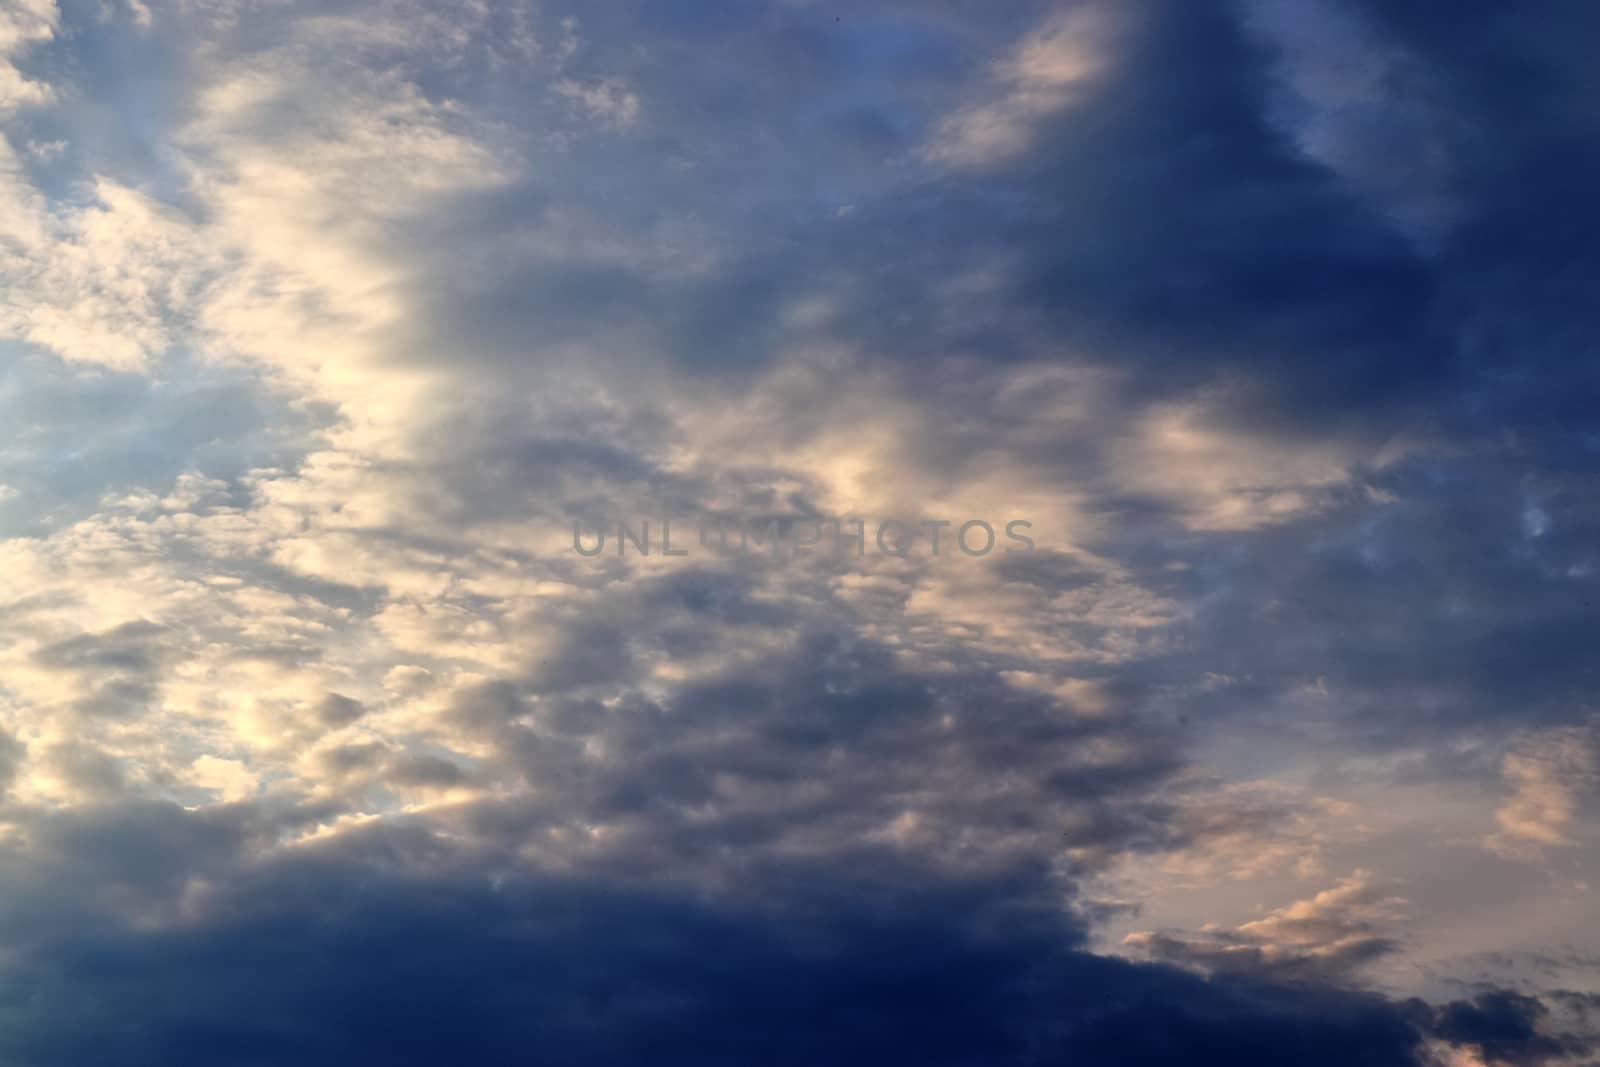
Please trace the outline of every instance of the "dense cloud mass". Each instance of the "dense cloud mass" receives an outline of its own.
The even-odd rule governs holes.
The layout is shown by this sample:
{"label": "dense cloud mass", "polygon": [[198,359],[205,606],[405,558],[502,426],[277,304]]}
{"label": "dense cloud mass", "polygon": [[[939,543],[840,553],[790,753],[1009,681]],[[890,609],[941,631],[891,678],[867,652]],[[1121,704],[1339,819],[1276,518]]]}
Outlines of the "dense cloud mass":
{"label": "dense cloud mass", "polygon": [[1600,1064],[1600,661],[1593,655],[1600,562],[1596,206],[1598,8],[1578,0],[1027,0],[1023,3],[448,0],[0,0],[0,1060],[30,1067],[88,1064],[1171,1064],[1522,1067]]}

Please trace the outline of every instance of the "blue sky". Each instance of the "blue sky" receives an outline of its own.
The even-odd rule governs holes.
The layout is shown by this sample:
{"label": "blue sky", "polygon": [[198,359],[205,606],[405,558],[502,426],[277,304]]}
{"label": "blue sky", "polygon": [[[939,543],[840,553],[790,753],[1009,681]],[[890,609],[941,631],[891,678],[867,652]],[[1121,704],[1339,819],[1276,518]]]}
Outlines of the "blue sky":
{"label": "blue sky", "polygon": [[[1057,3],[428,0],[0,0],[0,1059],[31,1067],[77,1064],[1352,1064],[1481,1067],[1594,1063],[1600,1047],[1600,734],[1594,642],[1600,523],[1594,174],[1600,135],[1591,51],[1600,12],[1577,0],[1071,0]],[[703,523],[863,522],[865,551],[710,551],[693,536]],[[660,526],[670,516],[687,554],[575,553],[573,520]],[[995,551],[968,555],[952,539],[973,519],[999,532]],[[912,533],[906,553],[873,550],[883,522]]]}

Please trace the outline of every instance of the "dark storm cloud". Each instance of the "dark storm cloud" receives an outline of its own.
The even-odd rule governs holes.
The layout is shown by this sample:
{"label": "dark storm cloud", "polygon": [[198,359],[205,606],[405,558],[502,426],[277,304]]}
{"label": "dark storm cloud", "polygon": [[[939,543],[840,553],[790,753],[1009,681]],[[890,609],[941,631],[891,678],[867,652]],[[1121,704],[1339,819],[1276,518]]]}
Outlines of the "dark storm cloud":
{"label": "dark storm cloud", "polygon": [[[11,1058],[45,1067],[80,1062],[113,1038],[121,1064],[346,1063],[352,1055],[402,1065],[466,1059],[475,1062],[749,1064],[1019,1063],[1128,1064],[1412,1064],[1423,1035],[1416,1008],[1368,995],[1202,979],[1158,966],[1128,964],[1082,953],[1075,931],[1032,909],[1008,907],[1005,883],[948,884],[877,904],[848,892],[849,875],[825,868],[796,884],[801,899],[717,905],[688,896],[505,872],[493,855],[461,852],[417,829],[386,827],[250,863],[248,847],[274,824],[240,808],[209,815],[151,808],[125,813],[54,817],[36,827],[45,845],[23,885],[13,872],[2,913],[8,927],[27,921],[0,986],[3,1044]],[[1496,1023],[1451,1008],[1442,1015],[1448,1032],[1516,1056],[1532,1048],[1502,1036]],[[63,899],[46,892],[69,877],[81,890]]]}
{"label": "dark storm cloud", "polygon": [[1591,4],[1552,0],[1506,9],[1479,3],[1461,6],[1422,2],[1354,5],[1387,38],[1403,48],[1431,89],[1423,119],[1443,145],[1449,168],[1440,182],[1459,219],[1444,243],[1438,260],[1473,380],[1460,396],[1464,421],[1476,428],[1510,424],[1535,461],[1548,468],[1593,471],[1597,459],[1592,418],[1600,375],[1596,351],[1600,320],[1589,294],[1600,267],[1595,235],[1600,217],[1584,176],[1600,165],[1600,116],[1592,106],[1597,76],[1583,44],[1600,31],[1600,15]]}
{"label": "dark storm cloud", "polygon": [[1583,1055],[1593,1050],[1590,1041],[1579,1035],[1549,1033],[1542,1024],[1551,1014],[1551,1009],[1537,998],[1501,990],[1479,994],[1470,1000],[1452,1002],[1438,1009],[1432,1028],[1440,1037],[1454,1044],[1476,1047],[1489,1060],[1497,1062],[1538,1064]]}
{"label": "dark storm cloud", "polygon": [[[1060,256],[1093,267],[1120,261],[1090,317],[1144,292],[1162,293],[1152,325],[1184,333],[1181,351],[1196,379],[1250,361],[1251,388],[1270,390],[1259,411],[1289,437],[1353,403],[1368,428],[1427,441],[1420,454],[1359,475],[1383,497],[1352,491],[1307,521],[1247,534],[1176,536],[1158,506],[1124,496],[1113,554],[1131,561],[1159,588],[1205,607],[1187,657],[1144,666],[1153,681],[1215,671],[1233,684],[1192,704],[1204,716],[1276,707],[1261,724],[1295,731],[1315,712],[1283,718],[1281,697],[1297,687],[1323,682],[1357,713],[1342,726],[1345,740],[1377,749],[1419,739],[1493,737],[1520,727],[1583,720],[1597,679],[1585,637],[1595,622],[1596,445],[1591,416],[1597,379],[1593,302],[1580,295],[1600,273],[1593,240],[1597,209],[1580,176],[1595,170],[1594,69],[1577,45],[1598,30],[1593,5],[1555,1],[1516,9],[1422,3],[1285,4],[1301,18],[1356,18],[1368,53],[1391,64],[1380,93],[1340,112],[1340,149],[1310,159],[1266,103],[1285,76],[1268,43],[1219,7],[1153,8],[1152,28],[1107,82],[1099,106],[1063,119],[1064,135],[1032,158],[1041,166],[1085,137],[1101,137],[1108,170],[1128,159],[1149,160],[1153,178],[1106,185],[1144,215],[1106,213],[1104,248],[1090,226],[1073,242],[1063,230]],[[1426,241],[1410,242],[1398,218],[1402,200],[1373,190],[1399,140],[1415,153],[1400,192],[1443,205]],[[1220,211],[1262,212],[1218,245],[1192,238]],[[1160,281],[1169,271],[1197,286],[1199,318]],[[1135,261],[1146,220],[1164,227],[1144,270]],[[1067,178],[1062,213],[1096,202]],[[1211,322],[1235,354],[1203,355]],[[1179,574],[1151,573],[1164,555],[1193,565]],[[1079,284],[1060,287],[1062,306],[1077,316]],[[1117,327],[1119,338],[1147,331],[1134,317]],[[1258,362],[1252,340],[1277,333]],[[1161,74],[1140,59],[1166,58]]]}
{"label": "dark storm cloud", "polygon": [[[484,751],[488,772],[527,784],[530,797],[487,804],[480,818],[588,840],[588,826],[606,826],[605,837],[582,852],[619,876],[780,882],[786,854],[870,856],[881,842],[897,841],[908,863],[948,872],[1029,864],[1070,849],[1075,863],[1093,869],[1117,853],[1187,844],[1161,789],[1183,767],[1170,724],[1073,715],[1045,693],[1018,688],[1002,678],[1014,658],[955,646],[942,649],[939,669],[915,670],[900,663],[892,645],[862,636],[859,609],[831,595],[824,584],[794,584],[782,600],[741,576],[696,569],[657,579],[642,577],[581,604],[553,608],[539,622],[553,633],[525,677],[485,684],[458,695],[451,714],[468,751]],[[659,663],[701,664],[679,680],[650,676]]]}
{"label": "dark storm cloud", "polygon": [[[1219,380],[1245,383],[1249,404],[1240,411],[1283,431],[1374,414],[1440,387],[1450,349],[1432,322],[1435,282],[1425,261],[1382,214],[1296,148],[1267,115],[1273,55],[1247,32],[1234,5],[1143,3],[1117,12],[1127,23],[1114,42],[1108,71],[1094,79],[1081,100],[1036,124],[1033,149],[1018,160],[947,176],[861,225],[901,262],[923,262],[923,271],[893,271],[898,300],[864,302],[853,324],[876,341],[912,355],[927,339],[902,323],[966,320],[983,326],[961,338],[966,348],[994,355],[1065,344],[1104,356],[1136,377],[1135,395],[1167,395]],[[1004,290],[1000,307],[936,309],[915,291],[934,261],[953,274],[989,260],[1021,264],[1016,286]],[[1035,324],[1044,334],[1021,337],[1000,322]],[[944,257],[917,257],[918,244],[937,240]],[[885,305],[902,310],[892,323],[871,310]]]}
{"label": "dark storm cloud", "polygon": [[[1125,11],[1108,67],[1079,102],[1037,122],[1033,149],[1012,163],[908,180],[916,137],[850,187],[848,216],[811,206],[792,184],[821,170],[740,173],[764,160],[788,159],[768,136],[784,131],[827,158],[787,66],[765,70],[785,91],[772,96],[741,67],[694,63],[697,80],[739,79],[742,92],[720,95],[727,116],[705,103],[697,81],[618,55],[653,110],[650,137],[598,142],[580,149],[532,188],[487,194],[449,219],[493,237],[510,217],[533,235],[584,203],[592,221],[633,239],[636,255],[602,262],[517,257],[482,275],[449,273],[450,286],[427,295],[437,330],[513,361],[572,342],[611,356],[642,347],[724,373],[770,360],[786,300],[809,290],[849,294],[826,335],[920,363],[936,353],[1016,360],[1070,344],[1130,373],[1136,401],[1222,380],[1242,387],[1238,416],[1288,435],[1355,422],[1380,435],[1406,426],[1430,408],[1463,433],[1506,419],[1540,437],[1546,416],[1573,430],[1592,369],[1586,359],[1553,361],[1585,343],[1590,321],[1577,291],[1589,253],[1552,232],[1593,209],[1563,175],[1584,174],[1583,68],[1556,38],[1519,20],[1510,55],[1464,65],[1456,56],[1488,53],[1496,18],[1456,19],[1430,39],[1427,4],[1370,15],[1384,45],[1403,47],[1445,87],[1420,119],[1450,141],[1441,185],[1466,212],[1438,249],[1420,248],[1356,175],[1308,156],[1271,112],[1280,56],[1230,5],[1144,3]],[[981,86],[982,64],[952,64],[929,42],[876,69],[869,88],[901,93],[906,128],[925,140],[949,97],[914,89],[935,72]],[[667,23],[668,39],[777,42],[783,29],[725,11],[720,18]],[[853,55],[849,28],[808,27],[821,78]],[[996,261],[1019,270],[999,292],[951,295],[944,284]],[[604,57],[637,30],[626,12],[596,12],[594,54]],[[697,241],[662,226],[686,217],[705,227],[698,240],[720,251],[707,270],[692,269]],[[1587,14],[1575,5],[1550,4],[1552,23],[1580,36]],[[961,41],[949,23],[897,28],[906,39]],[[661,139],[675,136],[704,155],[686,166]],[[757,210],[750,199],[771,196],[784,211]],[[760,111],[762,125],[734,121]]]}
{"label": "dark storm cloud", "polygon": [[[1531,469],[1521,459],[1474,455],[1405,462],[1373,478],[1393,499],[1378,502],[1354,495],[1319,514],[1314,525],[1296,524],[1222,538],[1172,538],[1155,535],[1159,553],[1193,564],[1188,569],[1150,577],[1162,593],[1203,605],[1170,656],[1149,658],[1140,668],[1147,686],[1178,686],[1208,672],[1226,678],[1228,684],[1186,696],[1180,703],[1200,722],[1247,716],[1262,730],[1289,735],[1324,727],[1337,715],[1341,740],[1352,749],[1376,752],[1421,743],[1443,760],[1450,742],[1491,740],[1522,728],[1584,722],[1600,672],[1589,650],[1600,599],[1592,585],[1600,520],[1588,478]],[[1310,685],[1335,696],[1324,708],[1285,703]],[[1493,773],[1493,765],[1449,768],[1437,761],[1439,773]]]}
{"label": "dark storm cloud", "polygon": [[[1398,402],[1430,398],[1449,382],[1453,340],[1437,319],[1434,270],[1389,219],[1328,168],[1306,157],[1268,116],[1274,58],[1229,6],[1149,2],[1120,11],[1108,65],[1081,100],[1037,121],[1032,150],[1006,165],[958,167],[929,178],[916,156],[956,98],[918,88],[936,73],[981,90],[986,67],[941,58],[964,54],[949,26],[885,26],[880,33],[905,39],[896,63],[873,62],[870,83],[839,82],[842,64],[858,58],[849,27],[809,26],[784,64],[647,66],[636,55],[617,58],[651,108],[649,137],[594,142],[522,193],[493,192],[450,222],[479,218],[492,241],[507,219],[561,247],[556,222],[580,218],[630,237],[635,255],[603,262],[526,256],[488,273],[450,272],[448,288],[430,293],[440,333],[513,361],[576,341],[609,355],[641,347],[675,353],[685,366],[726,372],[771,360],[788,301],[809,290],[848,294],[826,336],[917,363],[947,353],[1015,361],[1067,346],[1105,358],[1134,377],[1136,396],[1166,395],[1223,378],[1248,385],[1248,413],[1283,430],[1376,417]],[[846,100],[869,89],[894,99],[908,137],[860,178],[830,163],[836,151],[810,116],[819,103],[795,81]],[[669,19],[650,63],[670,60],[679,34],[742,43],[753,58],[786,40],[784,28],[727,11],[707,24]],[[949,283],[999,262],[1011,272],[999,292],[952,294]],[[640,28],[615,11],[595,13],[590,25],[626,40]],[[696,237],[666,224],[690,217],[718,259],[695,270]],[[777,163],[802,147],[814,158],[803,171]],[[836,191],[803,186],[826,173],[840,184]]]}

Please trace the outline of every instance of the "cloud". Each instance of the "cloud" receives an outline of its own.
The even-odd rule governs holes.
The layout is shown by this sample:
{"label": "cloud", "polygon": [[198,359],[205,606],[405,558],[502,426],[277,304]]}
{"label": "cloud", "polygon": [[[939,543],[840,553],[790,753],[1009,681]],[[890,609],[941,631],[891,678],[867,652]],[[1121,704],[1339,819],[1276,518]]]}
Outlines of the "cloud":
{"label": "cloud", "polygon": [[[5,926],[29,933],[13,943],[12,974],[25,975],[37,1010],[16,1016],[4,1039],[8,1054],[43,1064],[73,1062],[87,1049],[84,1021],[119,1032],[126,1063],[210,1063],[217,1054],[313,1063],[342,1062],[352,1048],[402,1064],[462,1054],[487,1063],[524,1054],[529,1040],[574,1065],[626,1062],[640,1055],[681,1063],[873,1063],[908,1054],[931,1064],[1047,1056],[1082,1063],[1164,1062],[1180,1046],[1215,1063],[1295,1061],[1411,1064],[1421,1036],[1404,1009],[1370,996],[1203,982],[1175,971],[1088,956],[1048,916],[1017,913],[994,925],[974,921],[987,896],[1005,887],[982,883],[918,892],[895,905],[837,891],[848,883],[829,873],[836,892],[757,901],[730,911],[690,897],[511,872],[493,853],[462,852],[415,828],[371,828],[259,862],[250,857],[286,820],[239,806],[207,814],[144,806],[113,815],[82,812],[40,820],[27,873],[8,866]],[[97,887],[91,897],[61,899],[48,892],[67,877]],[[2,999],[14,1012],[23,986],[10,986]],[[374,973],[370,954],[381,949],[391,962]]]}
{"label": "cloud", "polygon": [[[1477,8],[1445,20],[1423,6],[1147,2],[1109,7],[593,5],[582,14],[520,3],[150,4],[147,33],[79,6],[17,8],[0,26],[0,269],[3,351],[0,579],[0,925],[8,1054],[19,1062],[78,1063],[109,1032],[129,1063],[515,1058],[536,1042],[561,1062],[741,1062],[1414,1063],[1430,1055],[1533,1062],[1581,1047],[1531,1002],[1491,998],[1438,1008],[1354,990],[1380,961],[1445,971],[1459,953],[1541,948],[1584,903],[1589,806],[1590,592],[1597,571],[1585,249],[1588,70],[1583,8],[1540,4],[1556,31]],[[986,558],[575,557],[572,515],[1031,521],[1038,550]],[[1138,921],[1155,964],[1094,956],[1091,938]],[[1326,870],[1367,872],[1283,908]],[[1480,902],[1514,883],[1527,903]]]}
{"label": "cloud", "polygon": [[0,797],[9,790],[17,771],[26,754],[26,747],[9,734],[0,734]]}
{"label": "cloud", "polygon": [[22,107],[43,104],[51,99],[52,93],[49,85],[29,78],[15,67],[12,60],[35,44],[53,39],[59,24],[59,13],[54,0],[20,0],[0,14],[0,119]]}
{"label": "cloud", "polygon": [[1343,449],[1337,441],[1297,446],[1228,429],[1225,419],[1197,404],[1193,407],[1171,406],[1151,409],[1120,445],[1113,461],[1118,486],[1129,492],[1154,494],[1182,510],[1189,528],[1203,530],[1240,530],[1301,519],[1334,501],[1339,491],[1350,487],[1358,460],[1392,461],[1394,450],[1383,456]]}
{"label": "cloud", "polygon": [[1214,972],[1270,975],[1281,980],[1301,978],[1324,982],[1350,981],[1361,967],[1402,948],[1390,930],[1402,917],[1405,900],[1384,893],[1370,871],[1357,871],[1334,887],[1230,929],[1210,926],[1192,935],[1142,931],[1128,935],[1124,943],[1161,960]]}
{"label": "cloud", "polygon": [[1559,1062],[1592,1052],[1592,1040],[1571,1033],[1551,1032],[1551,1008],[1536,998],[1501,990],[1481,993],[1469,1000],[1455,1001],[1438,1009],[1434,1028],[1439,1037],[1459,1047],[1476,1050],[1485,1063],[1532,1064]]}
{"label": "cloud", "polygon": [[1017,44],[1011,55],[993,69],[998,99],[965,109],[944,119],[927,153],[934,161],[964,166],[995,166],[1028,150],[1042,120],[1070,105],[1085,83],[1094,77],[1106,63],[1114,15],[1106,5],[1078,4],[1050,19]]}
{"label": "cloud", "polygon": [[564,80],[556,83],[556,91],[571,98],[592,117],[603,122],[621,127],[631,126],[638,118],[640,107],[638,97],[614,78],[587,85],[570,80]]}
{"label": "cloud", "polygon": [[0,143],[0,223],[9,239],[0,259],[0,270],[10,282],[10,298],[0,310],[0,327],[7,335],[50,349],[68,361],[130,371],[146,370],[152,358],[177,341],[171,320],[188,312],[214,261],[177,212],[109,179],[95,182],[91,201],[60,216],[52,213],[26,181],[12,146]]}
{"label": "cloud", "polygon": [[241,761],[222,759],[208,754],[196,759],[192,765],[192,782],[199,787],[213,792],[225,803],[240,800],[252,794],[258,785],[258,780]]}
{"label": "cloud", "polygon": [[1597,780],[1593,731],[1582,728],[1566,728],[1541,732],[1504,757],[1501,773],[1512,796],[1494,813],[1498,831],[1485,840],[1491,849],[1514,854],[1520,848],[1571,845],[1570,826],[1594,791]]}

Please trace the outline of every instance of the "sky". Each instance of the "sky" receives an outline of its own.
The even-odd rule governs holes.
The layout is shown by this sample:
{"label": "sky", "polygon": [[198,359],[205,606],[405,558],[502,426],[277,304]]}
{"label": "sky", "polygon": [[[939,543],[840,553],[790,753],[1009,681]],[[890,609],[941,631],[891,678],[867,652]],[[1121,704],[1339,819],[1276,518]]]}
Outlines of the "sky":
{"label": "sky", "polygon": [[1599,8],[1587,0],[876,0],[0,0],[0,1062],[25,1067],[496,1065],[1557,1067],[1600,1063],[1600,496]]}

